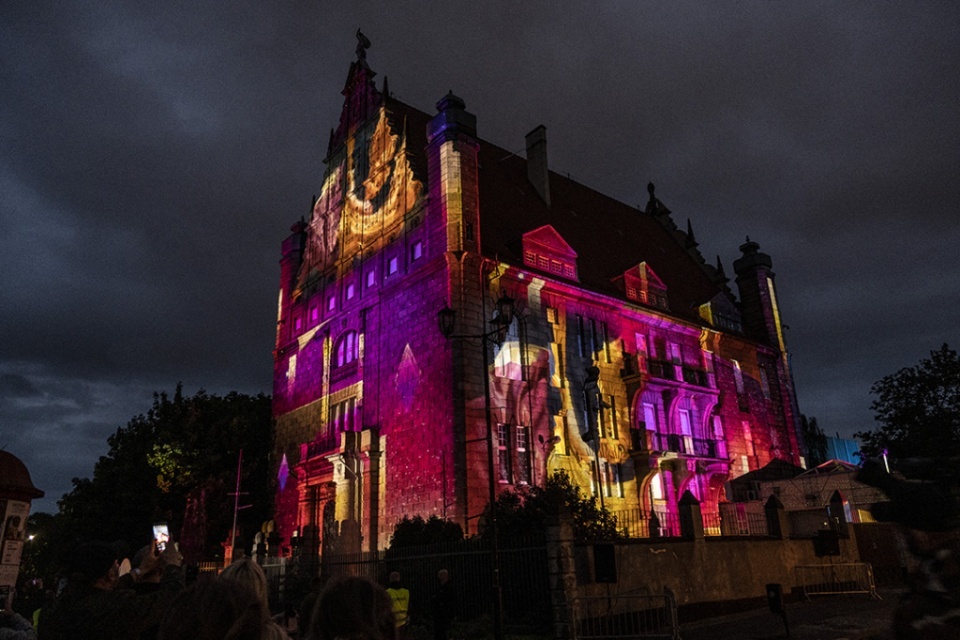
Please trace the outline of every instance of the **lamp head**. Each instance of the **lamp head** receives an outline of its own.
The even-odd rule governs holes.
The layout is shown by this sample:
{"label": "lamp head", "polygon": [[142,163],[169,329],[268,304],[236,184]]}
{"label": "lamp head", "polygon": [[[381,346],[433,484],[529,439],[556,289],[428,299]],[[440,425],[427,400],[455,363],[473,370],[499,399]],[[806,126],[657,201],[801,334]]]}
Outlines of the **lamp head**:
{"label": "lamp head", "polygon": [[437,315],[439,328],[441,333],[445,338],[449,338],[453,333],[455,325],[455,320],[456,312],[448,306],[446,306],[439,311]]}

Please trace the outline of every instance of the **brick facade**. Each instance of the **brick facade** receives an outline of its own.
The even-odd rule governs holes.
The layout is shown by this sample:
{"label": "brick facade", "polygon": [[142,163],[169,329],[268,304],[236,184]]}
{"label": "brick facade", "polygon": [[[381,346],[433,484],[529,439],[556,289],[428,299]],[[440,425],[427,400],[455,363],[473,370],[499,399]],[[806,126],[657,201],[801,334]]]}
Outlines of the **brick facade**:
{"label": "brick facade", "polygon": [[[679,231],[651,188],[647,211],[639,211],[554,174],[539,172],[537,189],[528,184],[526,161],[478,138],[475,118],[452,92],[441,100],[433,117],[385,96],[373,86],[374,74],[361,56],[350,68],[339,127],[332,135],[322,190],[310,220],[296,224],[282,248],[274,393],[277,465],[287,461],[277,501],[277,527],[284,541],[295,535],[304,549],[370,549],[386,546],[394,524],[405,515],[440,515],[474,533],[490,495],[489,467],[494,466],[494,490],[542,483],[546,475],[561,469],[613,511],[639,509],[673,512],[685,490],[695,494],[706,511],[716,511],[725,481],[777,458],[800,463],[795,404],[773,291],[772,263],[749,241],[736,265],[741,305],[727,286],[722,271],[704,264],[691,234]],[[503,294],[516,301],[517,317],[510,326],[499,326],[494,309]],[[446,306],[456,312],[455,336],[443,337],[436,314]],[[535,137],[545,155],[545,129]]]}

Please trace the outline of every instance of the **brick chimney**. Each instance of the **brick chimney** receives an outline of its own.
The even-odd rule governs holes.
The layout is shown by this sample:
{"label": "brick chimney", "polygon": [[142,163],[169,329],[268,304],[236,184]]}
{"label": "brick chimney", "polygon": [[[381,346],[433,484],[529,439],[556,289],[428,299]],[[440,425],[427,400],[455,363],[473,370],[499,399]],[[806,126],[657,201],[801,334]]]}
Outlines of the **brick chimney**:
{"label": "brick chimney", "polygon": [[539,125],[526,135],[526,151],[528,179],[546,205],[550,206],[549,171],[547,153],[546,129],[544,125]]}

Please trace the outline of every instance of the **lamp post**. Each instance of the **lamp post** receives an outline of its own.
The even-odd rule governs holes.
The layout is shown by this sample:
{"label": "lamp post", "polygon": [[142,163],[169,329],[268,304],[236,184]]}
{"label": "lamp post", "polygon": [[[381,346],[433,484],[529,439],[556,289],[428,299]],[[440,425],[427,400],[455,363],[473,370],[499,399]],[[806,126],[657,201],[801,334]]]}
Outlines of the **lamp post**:
{"label": "lamp post", "polygon": [[489,374],[488,342],[493,338],[497,344],[514,319],[515,301],[502,292],[497,302],[497,316],[492,322],[496,327],[488,332],[472,335],[454,334],[456,312],[447,306],[438,312],[438,323],[441,334],[446,338],[476,339],[481,341],[483,374],[485,419],[487,438],[489,509],[489,522],[492,535],[492,582],[494,614],[494,640],[504,640],[502,590],[500,576],[500,562],[497,517],[496,512],[496,488],[494,454],[494,433],[491,415],[491,406]]}

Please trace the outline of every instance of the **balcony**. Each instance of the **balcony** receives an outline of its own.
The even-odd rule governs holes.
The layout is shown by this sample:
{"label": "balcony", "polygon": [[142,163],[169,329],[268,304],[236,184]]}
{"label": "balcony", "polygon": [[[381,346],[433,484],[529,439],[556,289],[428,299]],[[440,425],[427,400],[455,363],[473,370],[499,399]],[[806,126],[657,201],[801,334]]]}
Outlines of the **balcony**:
{"label": "balcony", "polygon": [[682,369],[683,381],[688,384],[706,387],[709,386],[708,383],[707,372],[700,369],[696,369],[684,366]]}
{"label": "balcony", "polygon": [[306,444],[306,454],[303,459],[310,459],[331,453],[339,448],[339,440],[336,434],[326,434],[320,436],[315,440]]}
{"label": "balcony", "polygon": [[676,380],[675,369],[675,365],[670,362],[655,360],[648,360],[648,370],[651,376],[657,378],[665,380]]}

